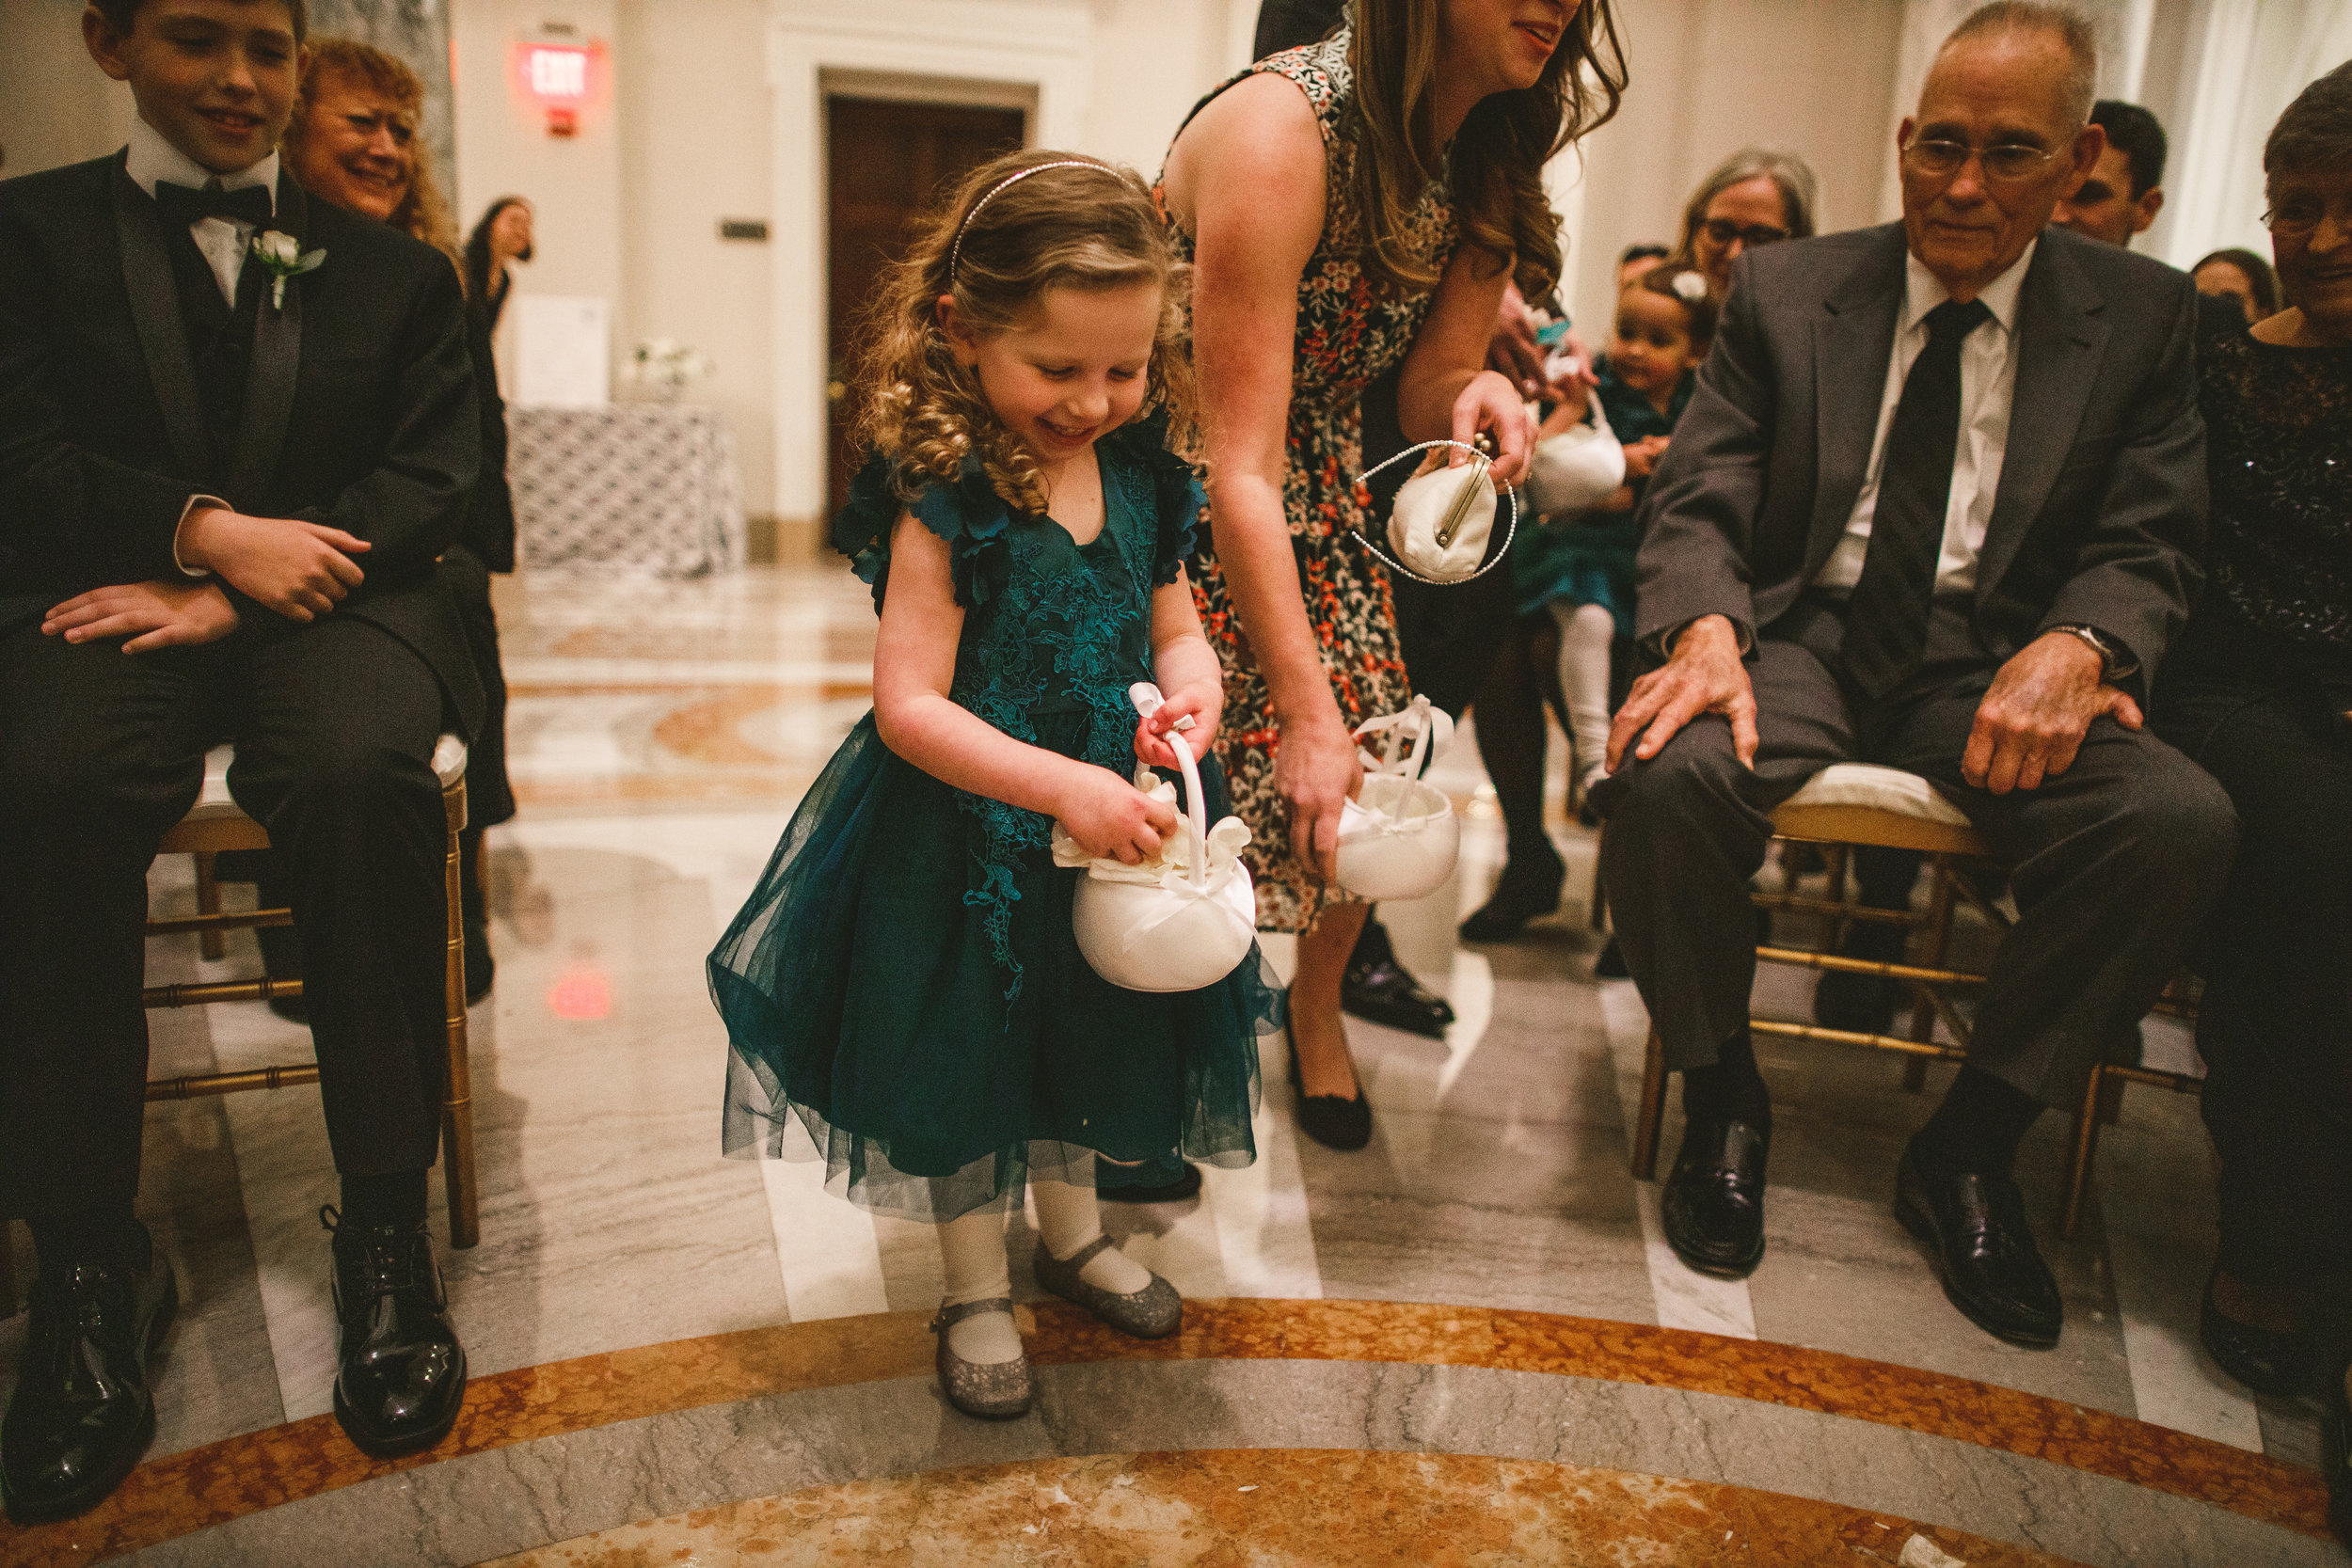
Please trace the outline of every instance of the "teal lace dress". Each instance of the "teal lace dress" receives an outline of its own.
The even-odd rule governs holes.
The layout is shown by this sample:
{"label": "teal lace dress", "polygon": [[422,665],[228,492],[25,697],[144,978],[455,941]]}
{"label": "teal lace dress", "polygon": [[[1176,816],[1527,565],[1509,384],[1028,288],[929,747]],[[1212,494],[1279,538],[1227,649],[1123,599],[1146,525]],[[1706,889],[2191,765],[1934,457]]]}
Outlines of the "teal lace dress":
{"label": "teal lace dress", "polygon": [[[1071,909],[1080,872],[1053,865],[1049,817],[955,789],[889,752],[867,714],[801,804],[757,886],[707,960],[708,982],[732,1040],[723,1138],[728,1154],[807,1157],[796,1123],[826,1164],[828,1188],[877,1212],[941,1222],[984,1208],[1016,1205],[1027,1178],[1091,1181],[1089,1154],[1146,1166],[1133,1180],[1173,1181],[1181,1160],[1239,1167],[1255,1158],[1249,1122],[1259,1096],[1257,1037],[1279,1026],[1279,994],[1258,952],[1218,986],[1170,995],[1122,990],[1095,975],[1076,948]],[[1155,426],[1134,426],[1098,443],[1106,521],[1085,546],[1051,518],[1013,514],[974,464],[957,485],[930,484],[905,508],[881,458],[857,476],[833,536],[882,603],[888,582],[890,530],[904,508],[949,544],[956,598],[965,611],[951,697],[1010,736],[1131,776],[1135,769],[1130,684],[1150,678],[1151,598],[1190,553],[1202,499],[1189,467],[1167,452]],[[1212,821],[1229,809],[1214,758],[1202,766]]]}

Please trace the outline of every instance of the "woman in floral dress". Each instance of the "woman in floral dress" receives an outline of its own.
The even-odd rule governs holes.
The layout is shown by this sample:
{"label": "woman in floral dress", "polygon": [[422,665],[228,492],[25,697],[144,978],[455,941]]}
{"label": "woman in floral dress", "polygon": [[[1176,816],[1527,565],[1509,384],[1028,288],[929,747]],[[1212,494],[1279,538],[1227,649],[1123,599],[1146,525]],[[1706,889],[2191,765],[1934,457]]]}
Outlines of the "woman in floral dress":
{"label": "woman in floral dress", "polygon": [[1324,42],[1270,56],[1209,96],[1178,132],[1162,176],[1161,197],[1183,250],[1195,261],[1194,349],[1206,419],[1211,534],[1195,579],[1203,622],[1224,662],[1228,723],[1217,743],[1240,816],[1251,826],[1261,927],[1300,935],[1290,1008],[1301,1124],[1322,1143],[1352,1149],[1369,1141],[1370,1118],[1341,1025],[1340,980],[1366,911],[1330,882],[1341,808],[1360,779],[1351,728],[1410,702],[1387,575],[1349,535],[1366,517],[1358,398],[1365,385],[1402,362],[1398,409],[1408,439],[1493,437],[1499,483],[1522,474],[1534,428],[1517,389],[1483,365],[1506,285],[1548,293],[1561,271],[1557,222],[1542,189],[1542,164],[1615,109],[1625,69],[1606,0],[1354,0],[1348,24]]}

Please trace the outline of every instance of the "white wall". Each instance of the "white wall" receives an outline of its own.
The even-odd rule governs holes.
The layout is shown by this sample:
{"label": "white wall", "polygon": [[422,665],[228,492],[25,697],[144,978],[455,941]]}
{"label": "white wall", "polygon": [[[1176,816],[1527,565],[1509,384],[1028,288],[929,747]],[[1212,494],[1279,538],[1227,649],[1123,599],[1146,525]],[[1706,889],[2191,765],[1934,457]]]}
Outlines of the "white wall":
{"label": "white wall", "polygon": [[621,177],[628,202],[619,232],[624,290],[616,308],[621,351],[644,339],[670,338],[700,347],[715,360],[716,375],[689,388],[687,399],[720,408],[733,430],[748,513],[775,511],[770,267],[772,245],[719,239],[721,218],[765,218],[771,209],[771,102],[763,52],[766,0],[620,0],[621,119],[625,128]]}
{"label": "white wall", "polygon": [[0,0],[0,177],[28,173],[93,157],[122,146],[135,113],[128,87],[106,78],[87,55],[79,34],[83,0]]}
{"label": "white wall", "polygon": [[1618,7],[1633,83],[1617,116],[1585,143],[1581,214],[1571,219],[1568,309],[1597,344],[1613,307],[1615,258],[1628,244],[1649,241],[1672,245],[1690,192],[1708,172],[1742,146],[1762,145],[1799,154],[1813,166],[1820,182],[1820,226],[1824,232],[1873,223],[1883,172],[1894,157],[1884,128],[1903,12],[1889,0],[1633,0]]}

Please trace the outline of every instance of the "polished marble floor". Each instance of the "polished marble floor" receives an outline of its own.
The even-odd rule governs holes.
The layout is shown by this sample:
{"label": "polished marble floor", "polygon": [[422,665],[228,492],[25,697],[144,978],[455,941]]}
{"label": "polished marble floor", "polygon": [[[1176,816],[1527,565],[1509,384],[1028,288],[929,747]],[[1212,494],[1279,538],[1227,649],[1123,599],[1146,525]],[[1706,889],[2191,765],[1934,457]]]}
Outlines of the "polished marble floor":
{"label": "polished marble floor", "polygon": [[[2055,1234],[2068,1130],[2047,1116],[2029,1139],[2021,1170],[2068,1302],[2067,1334],[2055,1351],[2023,1352],[1980,1334],[1950,1308],[1889,1209],[1895,1155],[1945,1081],[1908,1095],[1899,1064],[1824,1046],[1760,1045],[1777,1101],[1767,1261],[1744,1283],[1684,1271],[1661,1241],[1656,1190],[1628,1174],[1645,1021],[1630,984],[1594,980],[1590,833],[1554,820],[1570,872],[1563,910],[1517,943],[1468,950],[1452,934],[1499,870],[1500,826],[1467,736],[1438,767],[1470,824],[1455,882],[1387,916],[1406,961],[1451,996],[1460,1019],[1442,1043],[1350,1022],[1379,1131],[1366,1151],[1337,1155],[1295,1134],[1279,1053],[1270,1053],[1256,1167],[1209,1173],[1197,1203],[1105,1210],[1128,1250],[1199,1300],[1434,1305],[1662,1334],[1685,1369],[1804,1353],[1867,1368],[1856,1402],[1792,1414],[1767,1383],[1722,1393],[1680,1371],[1603,1400],[1614,1372],[1368,1367],[1390,1356],[1235,1359],[1203,1340],[1200,1361],[1056,1367],[1033,1422],[970,1431],[930,1394],[918,1317],[936,1305],[940,1268],[930,1233],[827,1198],[813,1165],[725,1161],[717,1147],[725,1038],[705,993],[700,960],[755,878],[797,799],[867,705],[874,617],[864,587],[831,564],[683,582],[549,576],[500,583],[519,818],[489,835],[498,988],[472,1016],[483,1242],[445,1261],[474,1377],[518,1411],[568,1377],[628,1378],[630,1354],[864,1322],[905,1327],[914,1357],[833,1389],[751,1383],[691,1401],[501,1433],[486,1414],[465,1450],[394,1468],[360,1463],[327,1425],[334,1331],[317,1211],[336,1191],[313,1089],[151,1107],[143,1210],[180,1267],[186,1307],[162,1362],[152,1483],[103,1522],[0,1537],[0,1561],[79,1561],[137,1546],[155,1561],[1375,1561],[1336,1551],[1236,1557],[1254,1527],[1208,1495],[1254,1465],[1318,1496],[1379,1493],[1442,1535],[1474,1497],[1497,1535],[1480,1561],[1569,1560],[1603,1514],[1665,1543],[1703,1514],[1760,1544],[1747,1556],[1663,1545],[1645,1561],[1833,1561],[1802,1543],[1836,1537],[1854,1561],[2345,1561],[2310,1533],[2311,1411],[2247,1395],[2202,1358],[2193,1320],[2213,1242],[2211,1163],[2192,1099],[2135,1088],[2105,1142],[2090,1216],[2072,1243]],[[2085,1418],[2175,1455],[2153,1470],[2101,1468],[2026,1442],[1956,1437],[1917,1414],[1989,1389],[2030,1402],[2029,1426]],[[307,1036],[255,1005],[155,1015],[155,1076],[305,1059]],[[1029,1516],[983,1556],[907,1523],[961,1497],[973,1521]],[[249,936],[212,965],[183,938],[150,944],[154,981],[249,969]],[[1759,1006],[1803,1018],[1810,978],[1767,971]],[[192,903],[188,867],[163,862],[152,878],[159,913]],[[1916,1373],[1942,1393],[1874,1413],[1867,1391]],[[1026,1224],[1014,1223],[1016,1294],[1032,1301]],[[1454,1459],[1386,1471],[1366,1455],[1408,1449]],[[0,1322],[0,1375],[21,1353],[23,1317]],[[2248,1487],[2303,1497],[2262,1513]],[[743,1544],[797,1539],[775,1557]],[[1876,1534],[1844,1515],[1878,1509]],[[892,1411],[917,1430],[883,1437]]]}

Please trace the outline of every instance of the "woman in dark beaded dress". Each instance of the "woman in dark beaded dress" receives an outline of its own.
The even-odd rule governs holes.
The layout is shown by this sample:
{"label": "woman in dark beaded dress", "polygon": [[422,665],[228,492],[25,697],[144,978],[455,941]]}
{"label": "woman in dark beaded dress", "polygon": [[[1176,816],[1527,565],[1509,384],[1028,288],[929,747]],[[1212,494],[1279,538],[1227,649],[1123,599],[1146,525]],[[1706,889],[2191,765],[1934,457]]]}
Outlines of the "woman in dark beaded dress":
{"label": "woman in dark beaded dress", "polygon": [[2270,227],[2287,309],[2251,327],[2208,340],[2200,357],[2213,497],[2207,590],[2188,630],[2167,664],[2153,712],[2158,732],[2215,773],[2234,800],[2243,834],[2236,870],[2208,938],[2198,1041],[2209,1069],[2202,1111],[2220,1157],[2220,1252],[2202,1309],[2202,1339],[2227,1371],[2263,1392],[2299,1393],[2318,1370],[2308,1340],[2322,1291],[2341,1289],[2352,1267],[2352,61],[2310,86],[2280,119],[2265,150]]}

